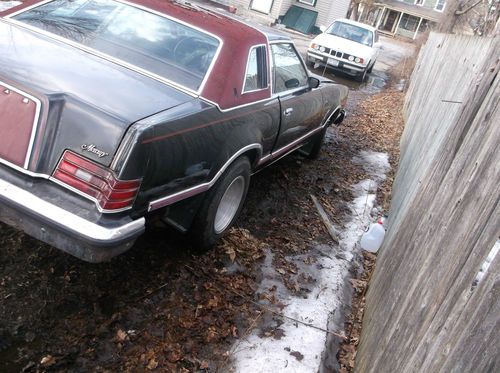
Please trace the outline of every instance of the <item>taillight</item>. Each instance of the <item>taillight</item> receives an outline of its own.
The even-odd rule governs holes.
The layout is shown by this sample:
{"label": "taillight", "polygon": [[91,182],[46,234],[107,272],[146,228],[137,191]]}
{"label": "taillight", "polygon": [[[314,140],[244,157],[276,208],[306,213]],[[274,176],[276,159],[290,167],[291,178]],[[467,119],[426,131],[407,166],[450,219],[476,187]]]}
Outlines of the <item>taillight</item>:
{"label": "taillight", "polygon": [[104,167],[71,152],[66,151],[53,174],[54,178],[83,193],[95,199],[102,210],[121,210],[132,206],[140,187],[140,180],[127,180],[125,181],[117,179],[112,172]]}

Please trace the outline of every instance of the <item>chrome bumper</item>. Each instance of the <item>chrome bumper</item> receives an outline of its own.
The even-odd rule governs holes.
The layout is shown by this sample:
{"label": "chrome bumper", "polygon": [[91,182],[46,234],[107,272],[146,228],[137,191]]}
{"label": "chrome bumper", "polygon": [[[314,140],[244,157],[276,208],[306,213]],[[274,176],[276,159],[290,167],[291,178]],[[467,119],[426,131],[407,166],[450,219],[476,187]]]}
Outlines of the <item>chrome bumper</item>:
{"label": "chrome bumper", "polygon": [[7,181],[0,179],[0,221],[17,228],[36,238],[83,260],[90,262],[102,262],[122,253],[130,248],[138,236],[145,231],[145,218],[133,220],[114,224],[111,220],[104,224],[96,223],[86,219],[55,204],[44,200],[38,196]]}
{"label": "chrome bumper", "polygon": [[[366,68],[366,66],[354,65],[356,64],[346,62],[330,55],[325,54],[318,52],[314,50],[308,50],[307,55],[309,61],[312,62],[318,63],[322,65],[327,65],[327,67],[344,71],[348,73],[358,73],[363,72]],[[327,61],[332,60],[337,61],[338,65],[333,65]]]}

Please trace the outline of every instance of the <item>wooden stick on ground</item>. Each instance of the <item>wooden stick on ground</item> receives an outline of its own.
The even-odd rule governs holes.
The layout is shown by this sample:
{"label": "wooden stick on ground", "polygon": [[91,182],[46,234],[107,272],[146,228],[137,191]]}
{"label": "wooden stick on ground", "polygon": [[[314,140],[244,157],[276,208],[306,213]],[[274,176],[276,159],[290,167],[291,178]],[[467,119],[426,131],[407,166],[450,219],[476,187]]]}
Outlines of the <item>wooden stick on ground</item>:
{"label": "wooden stick on ground", "polygon": [[337,231],[335,227],[331,222],[326,212],[323,208],[322,206],[315,196],[311,194],[310,196],[317,209],[320,216],[328,232],[333,240],[338,243],[339,242],[338,235]]}

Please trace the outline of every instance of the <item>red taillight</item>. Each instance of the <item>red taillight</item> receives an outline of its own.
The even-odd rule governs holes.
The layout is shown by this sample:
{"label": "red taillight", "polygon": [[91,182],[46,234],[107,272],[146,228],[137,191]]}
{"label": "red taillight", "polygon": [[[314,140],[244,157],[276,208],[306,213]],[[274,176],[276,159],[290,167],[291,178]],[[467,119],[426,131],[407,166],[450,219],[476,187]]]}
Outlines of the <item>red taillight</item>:
{"label": "red taillight", "polygon": [[140,185],[140,180],[128,180],[124,181],[117,179],[111,171],[95,163],[68,151],[66,151],[53,174],[54,178],[80,191],[97,200],[100,207],[104,210],[120,210],[131,206],[136,198]]}

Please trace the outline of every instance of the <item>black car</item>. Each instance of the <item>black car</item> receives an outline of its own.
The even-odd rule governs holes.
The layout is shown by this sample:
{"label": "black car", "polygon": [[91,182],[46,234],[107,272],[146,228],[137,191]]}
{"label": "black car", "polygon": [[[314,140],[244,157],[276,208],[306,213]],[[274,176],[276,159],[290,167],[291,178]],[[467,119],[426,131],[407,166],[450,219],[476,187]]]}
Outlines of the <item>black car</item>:
{"label": "black car", "polygon": [[318,154],[327,126],[343,120],[347,88],[310,75],[290,39],[274,31],[257,28],[225,15],[192,5],[158,0],[131,1],[109,0],[53,0],[26,3],[0,14],[0,220],[60,249],[87,261],[96,262],[106,260],[127,250],[144,231],[146,221],[153,213],[183,232],[189,231],[200,246],[210,246],[228,229],[240,211],[247,192],[250,175],[300,147],[313,158]]}

